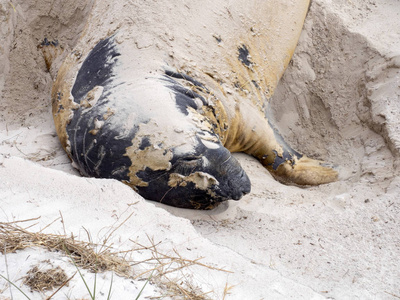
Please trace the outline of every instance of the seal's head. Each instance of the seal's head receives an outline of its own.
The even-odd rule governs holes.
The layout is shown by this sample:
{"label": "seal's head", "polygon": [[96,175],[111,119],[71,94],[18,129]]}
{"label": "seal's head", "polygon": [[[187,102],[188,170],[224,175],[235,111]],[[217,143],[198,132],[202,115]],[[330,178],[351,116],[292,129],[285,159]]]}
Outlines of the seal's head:
{"label": "seal's head", "polygon": [[232,199],[238,200],[245,194],[250,193],[250,181],[246,174],[238,162],[225,147],[220,144],[204,140],[196,136],[193,146],[192,151],[186,152],[182,152],[182,148],[191,148],[186,145],[173,149],[169,167],[164,170],[155,171],[149,168],[136,173],[136,176],[146,183],[144,187],[138,186],[137,191],[145,198],[178,207],[201,209],[209,209],[214,207],[224,200]]}

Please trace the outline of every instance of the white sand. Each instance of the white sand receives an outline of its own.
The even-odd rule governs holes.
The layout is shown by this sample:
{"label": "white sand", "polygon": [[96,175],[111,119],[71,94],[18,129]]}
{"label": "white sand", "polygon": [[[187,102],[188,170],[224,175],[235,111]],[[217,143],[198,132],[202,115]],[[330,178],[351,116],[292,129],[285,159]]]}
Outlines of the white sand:
{"label": "white sand", "polygon": [[[398,299],[400,295],[400,180],[399,175],[400,128],[400,2],[391,0],[314,0],[294,57],[277,90],[271,104],[275,122],[288,142],[295,148],[309,156],[335,162],[341,169],[341,180],[331,184],[305,189],[283,185],[275,181],[257,161],[243,154],[236,155],[252,180],[252,192],[239,202],[229,201],[211,212],[176,209],[144,200],[126,186],[116,181],[82,178],[73,169],[59,143],[52,121],[50,99],[51,79],[37,46],[49,32],[57,32],[57,38],[70,47],[75,44],[90,5],[83,1],[13,1],[15,12],[9,2],[3,0],[0,7],[0,223],[39,217],[31,231],[39,231],[57,218],[44,232],[64,234],[64,230],[83,240],[87,240],[86,229],[95,242],[101,242],[108,233],[133,214],[113,235],[114,248],[125,250],[135,246],[134,241],[149,245],[148,236],[158,242],[160,251],[173,254],[173,248],[184,258],[195,259],[202,257],[201,263],[232,271],[228,273],[197,266],[172,274],[202,289],[211,299],[222,299],[225,285],[233,286],[225,299],[320,299]],[[34,299],[43,298],[37,293],[31,293],[21,279],[32,266],[48,258],[53,265],[61,265],[70,277],[76,271],[69,259],[58,254],[35,248],[0,256],[0,274],[7,277],[5,258],[8,265],[9,278]],[[113,299],[134,299],[145,282],[114,276]],[[53,298],[58,299],[88,297],[82,281],[77,276]],[[103,299],[108,292],[111,272],[98,275],[98,298]],[[9,299],[10,292],[5,281],[0,278],[0,299]],[[157,286],[148,284],[142,297],[164,293]],[[143,251],[136,253],[135,260],[145,259],[150,253]],[[12,288],[13,299],[23,299],[18,290]],[[88,282],[93,282],[94,275],[83,270]],[[133,269],[138,274],[149,266],[138,266]],[[145,48],[148,40],[136,41]],[[58,218],[62,213],[64,226]]]}

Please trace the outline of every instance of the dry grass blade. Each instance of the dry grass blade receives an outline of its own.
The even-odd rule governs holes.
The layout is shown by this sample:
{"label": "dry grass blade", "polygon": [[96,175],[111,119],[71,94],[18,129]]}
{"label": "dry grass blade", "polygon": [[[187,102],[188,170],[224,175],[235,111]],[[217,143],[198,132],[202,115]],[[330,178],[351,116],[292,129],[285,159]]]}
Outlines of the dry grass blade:
{"label": "dry grass blade", "polygon": [[68,278],[65,282],[60,285],[57,290],[52,293],[51,295],[46,298],[46,300],[50,300],[57,292],[59,292],[60,289],[66,285],[68,285],[68,283],[77,273],[76,271],[72,276]]}
{"label": "dry grass blade", "polygon": [[102,246],[106,245],[108,241],[111,237],[123,224],[129,220],[134,213],[133,211],[127,218],[116,227],[111,230],[104,239],[103,245]]}
{"label": "dry grass blade", "polygon": [[235,287],[234,285],[230,286],[228,286],[228,283],[226,283],[223,294],[223,298],[221,299],[225,300],[226,296],[230,294],[231,290]]}
{"label": "dry grass blade", "polygon": [[110,249],[96,253],[95,249],[97,245],[90,243],[75,240],[73,237],[66,237],[65,235],[47,234],[40,232],[36,233],[30,232],[19,226],[15,222],[7,223],[0,222],[0,251],[2,254],[16,252],[14,251],[37,246],[44,247],[52,251],[69,252],[79,267],[85,268],[95,272],[99,272],[109,270],[115,271],[119,275],[127,277],[130,273],[130,266],[128,262],[109,250]]}
{"label": "dry grass blade", "polygon": [[211,291],[203,293],[200,288],[195,286],[185,277],[178,280],[172,280],[167,277],[163,279],[158,277],[159,278],[155,278],[155,282],[158,286],[162,287],[164,294],[158,297],[150,297],[150,299],[163,299],[166,297],[170,297],[174,299],[205,300],[212,299],[206,295],[213,292]]}
{"label": "dry grass blade", "polygon": [[400,299],[400,296],[396,295],[392,293],[390,293],[386,291],[385,292],[385,293],[394,297]]}

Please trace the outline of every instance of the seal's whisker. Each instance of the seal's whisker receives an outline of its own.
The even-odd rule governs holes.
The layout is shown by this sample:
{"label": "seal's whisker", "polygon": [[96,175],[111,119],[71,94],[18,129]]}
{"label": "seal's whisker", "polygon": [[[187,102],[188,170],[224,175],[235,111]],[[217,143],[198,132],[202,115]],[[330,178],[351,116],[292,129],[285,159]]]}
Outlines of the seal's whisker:
{"label": "seal's whisker", "polygon": [[163,196],[159,201],[161,203],[162,203],[165,197],[174,187],[172,187],[168,190],[167,190]]}

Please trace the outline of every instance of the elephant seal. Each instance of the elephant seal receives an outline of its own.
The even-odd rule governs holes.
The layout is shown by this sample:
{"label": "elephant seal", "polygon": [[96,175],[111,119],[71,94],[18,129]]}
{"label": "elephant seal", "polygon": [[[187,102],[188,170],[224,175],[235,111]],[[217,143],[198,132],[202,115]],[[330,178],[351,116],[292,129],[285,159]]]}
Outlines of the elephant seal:
{"label": "elephant seal", "polygon": [[133,1],[124,4],[107,1],[96,2],[78,44],[66,57],[58,72],[52,88],[53,115],[58,136],[68,155],[84,175],[119,180],[130,186],[146,199],[184,208],[209,209],[228,199],[239,199],[250,191],[249,179],[231,152],[245,152],[259,159],[275,178],[286,183],[301,185],[315,185],[336,180],[337,172],[325,163],[307,158],[288,146],[267,118],[268,102],[294,51],[309,4],[308,0],[297,1],[289,4],[277,0],[249,1],[245,0],[199,1],[184,2],[172,1],[148,1],[140,4]]}

